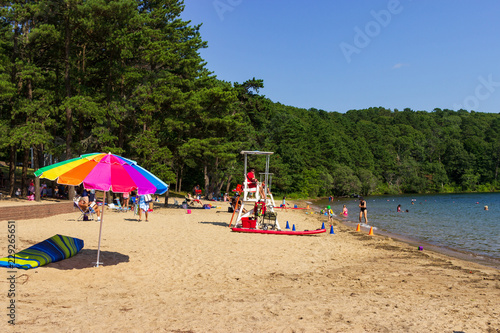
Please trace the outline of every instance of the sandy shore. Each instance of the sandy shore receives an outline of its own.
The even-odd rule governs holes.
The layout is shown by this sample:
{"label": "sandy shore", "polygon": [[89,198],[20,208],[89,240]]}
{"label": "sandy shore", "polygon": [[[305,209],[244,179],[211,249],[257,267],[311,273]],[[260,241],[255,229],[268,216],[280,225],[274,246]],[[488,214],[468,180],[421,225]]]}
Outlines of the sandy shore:
{"label": "sandy shore", "polygon": [[[192,209],[192,214],[186,214],[186,210],[171,208],[155,208],[148,223],[139,223],[133,213],[105,212],[101,250],[102,267],[95,268],[91,265],[96,260],[99,226],[98,222],[77,222],[78,212],[34,220],[16,221],[16,245],[21,250],[58,233],[85,240],[85,248],[75,257],[40,268],[16,273],[16,327],[8,326],[8,270],[4,268],[0,286],[2,297],[0,331],[27,332],[389,332],[500,332],[500,271],[427,251],[418,251],[415,247],[381,236],[367,236],[336,222],[333,236],[328,233],[314,236],[281,236],[233,233],[227,227],[231,217],[226,203],[219,203],[221,209]],[[287,220],[299,230],[319,228],[326,217],[308,214],[303,210],[277,211],[283,228]],[[0,221],[0,251],[7,255],[7,221]]]}

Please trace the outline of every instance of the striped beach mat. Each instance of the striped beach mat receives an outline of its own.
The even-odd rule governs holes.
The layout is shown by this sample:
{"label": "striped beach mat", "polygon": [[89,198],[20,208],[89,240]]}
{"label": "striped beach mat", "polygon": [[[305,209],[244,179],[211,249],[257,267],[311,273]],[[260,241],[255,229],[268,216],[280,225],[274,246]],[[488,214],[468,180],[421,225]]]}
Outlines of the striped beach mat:
{"label": "striped beach mat", "polygon": [[80,239],[61,235],[55,235],[50,238],[45,240],[15,254],[0,259],[0,267],[27,269],[34,268],[69,258],[77,254],[84,246],[84,241]]}

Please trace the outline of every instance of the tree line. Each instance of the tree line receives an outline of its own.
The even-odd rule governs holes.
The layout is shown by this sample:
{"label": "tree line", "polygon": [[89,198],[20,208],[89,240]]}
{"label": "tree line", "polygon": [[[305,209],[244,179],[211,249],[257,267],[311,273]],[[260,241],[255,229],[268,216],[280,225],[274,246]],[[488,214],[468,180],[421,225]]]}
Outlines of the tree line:
{"label": "tree line", "polygon": [[[179,0],[146,1],[136,0],[40,0],[2,2],[0,24],[0,159],[9,163],[9,192],[13,195],[16,160],[22,163],[21,186],[26,189],[30,148],[34,153],[34,169],[43,166],[44,154],[51,154],[60,161],[91,152],[111,152],[133,159],[166,182],[176,191],[188,190],[199,183],[208,197],[229,191],[243,179],[242,150],[275,151],[271,158],[272,188],[275,193],[309,196],[419,192],[498,191],[498,170],[500,159],[500,114],[435,109],[431,111],[391,110],[380,107],[342,113],[313,109],[301,109],[274,102],[258,93],[264,85],[263,80],[252,78],[242,83],[221,81],[208,68],[198,51],[207,46],[200,33],[201,28],[181,19],[184,3]],[[264,171],[264,160],[251,161],[258,171]]]}

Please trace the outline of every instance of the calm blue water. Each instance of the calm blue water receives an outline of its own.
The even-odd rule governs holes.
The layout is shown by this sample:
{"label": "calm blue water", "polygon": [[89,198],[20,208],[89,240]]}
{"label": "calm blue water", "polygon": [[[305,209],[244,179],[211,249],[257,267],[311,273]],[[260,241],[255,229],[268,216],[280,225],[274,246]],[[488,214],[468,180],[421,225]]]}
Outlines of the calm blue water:
{"label": "calm blue water", "polygon": [[[375,229],[403,236],[403,237],[462,252],[470,253],[477,256],[484,256],[498,261],[500,257],[500,193],[485,193],[481,194],[447,194],[425,195],[375,196],[366,197],[369,223]],[[326,199],[317,201],[313,204],[320,207],[331,206],[338,218],[350,222],[359,223],[359,200],[351,198],[335,199],[331,202]],[[340,218],[343,203],[347,206],[349,213],[347,218]],[[402,212],[398,213],[396,208],[399,203],[402,207]],[[483,210],[487,204],[489,211]]]}

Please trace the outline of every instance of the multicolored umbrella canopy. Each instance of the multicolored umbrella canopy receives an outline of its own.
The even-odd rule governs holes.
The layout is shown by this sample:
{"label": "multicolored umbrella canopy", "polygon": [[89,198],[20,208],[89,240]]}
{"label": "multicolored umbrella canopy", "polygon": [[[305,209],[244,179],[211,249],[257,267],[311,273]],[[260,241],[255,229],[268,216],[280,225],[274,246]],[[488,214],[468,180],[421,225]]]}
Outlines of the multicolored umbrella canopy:
{"label": "multicolored umbrella canopy", "polygon": [[81,155],[80,157],[60,162],[40,169],[35,172],[36,177],[45,178],[51,180],[57,180],[58,184],[72,185],[76,186],[82,184],[87,189],[91,189],[105,191],[112,191],[116,193],[124,193],[137,190],[138,195],[153,194],[164,194],[168,189],[168,185],[133,161],[110,153],[92,153]]}
{"label": "multicolored umbrella canopy", "polygon": [[[94,153],[82,155],[77,158],[64,161],[40,169],[35,172],[36,177],[44,178],[58,181],[56,183],[76,186],[83,183],[84,187],[88,189],[100,190],[105,192],[110,191],[121,193],[129,192],[137,190],[138,195],[153,194],[164,194],[168,189],[168,185],[143,168],[138,166],[136,162],[110,153]],[[101,236],[104,217],[104,209],[101,213],[101,218],[96,266],[99,267]],[[103,202],[105,205],[106,195],[105,193]]]}

